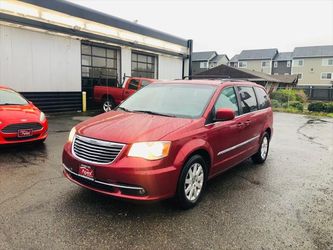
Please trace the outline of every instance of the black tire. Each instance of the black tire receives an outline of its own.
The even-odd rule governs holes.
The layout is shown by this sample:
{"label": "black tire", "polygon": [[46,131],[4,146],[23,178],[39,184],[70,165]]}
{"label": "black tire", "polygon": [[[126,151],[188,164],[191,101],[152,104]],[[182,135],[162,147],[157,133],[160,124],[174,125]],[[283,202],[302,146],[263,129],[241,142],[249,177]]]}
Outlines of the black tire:
{"label": "black tire", "polygon": [[[205,188],[207,177],[207,165],[205,161],[202,156],[198,155],[193,155],[185,164],[181,172],[178,183],[176,197],[177,202],[181,209],[188,209],[192,208],[199,203],[199,202],[202,198],[203,193]],[[185,188],[190,186],[187,185],[192,185],[190,184],[185,184],[185,181],[190,179],[187,179],[190,170],[190,168],[192,173],[193,171],[194,164],[199,164],[202,168],[202,172],[203,176],[202,181],[202,186],[200,190],[197,195],[198,195],[194,200],[190,200],[186,194]],[[198,191],[197,187],[192,184],[193,185],[192,186],[195,191],[192,192],[194,192]],[[198,181],[195,185],[199,183],[201,179],[200,175],[197,177]],[[196,165],[198,170],[199,172],[199,168],[198,165]]]}
{"label": "black tire", "polygon": [[[256,154],[255,154],[251,157],[253,162],[257,164],[261,164],[265,162],[267,158],[269,152],[269,148],[270,138],[268,133],[266,132],[265,132],[260,142],[260,146]],[[264,152],[264,148],[266,147],[266,152]],[[267,145],[262,145],[265,143],[267,143]]]}
{"label": "black tire", "polygon": [[116,106],[114,101],[112,97],[105,97],[103,100],[102,107],[102,109],[104,112],[108,112],[115,108],[115,106]]}

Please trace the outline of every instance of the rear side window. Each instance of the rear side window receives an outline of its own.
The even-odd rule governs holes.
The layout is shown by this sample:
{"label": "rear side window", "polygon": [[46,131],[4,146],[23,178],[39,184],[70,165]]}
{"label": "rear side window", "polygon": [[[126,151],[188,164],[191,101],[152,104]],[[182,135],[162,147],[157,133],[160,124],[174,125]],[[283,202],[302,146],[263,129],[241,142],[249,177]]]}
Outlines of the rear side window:
{"label": "rear side window", "polygon": [[258,105],[259,109],[264,109],[270,107],[270,101],[268,95],[265,90],[261,88],[256,87],[254,88],[255,90],[258,102]]}
{"label": "rear side window", "polygon": [[214,106],[216,112],[218,109],[225,108],[229,108],[236,112],[234,114],[239,115],[238,105],[237,101],[237,97],[235,91],[233,87],[231,87],[223,89]]}
{"label": "rear side window", "polygon": [[151,82],[146,80],[142,80],[141,86],[142,88],[150,84]]}
{"label": "rear side window", "polygon": [[128,86],[128,90],[129,89],[137,90],[138,89],[139,81],[140,80],[132,79],[129,84]]}
{"label": "rear side window", "polygon": [[240,97],[241,104],[240,102],[242,112],[243,114],[251,112],[258,110],[257,105],[256,97],[254,91],[252,87],[248,87],[240,86],[238,87],[237,87]]}

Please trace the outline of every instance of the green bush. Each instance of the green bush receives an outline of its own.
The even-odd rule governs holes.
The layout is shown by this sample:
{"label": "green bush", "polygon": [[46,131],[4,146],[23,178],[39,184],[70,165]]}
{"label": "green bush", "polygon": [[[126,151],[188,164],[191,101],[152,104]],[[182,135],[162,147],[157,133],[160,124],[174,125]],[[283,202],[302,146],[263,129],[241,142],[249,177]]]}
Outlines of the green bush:
{"label": "green bush", "polygon": [[296,101],[300,102],[304,104],[305,103],[307,103],[308,99],[308,97],[307,96],[303,90],[297,90],[296,95]]}
{"label": "green bush", "polygon": [[314,103],[310,103],[308,106],[308,110],[314,112],[326,112],[326,103],[322,102],[312,102]]}
{"label": "green bush", "polygon": [[278,100],[272,99],[271,102],[272,107],[275,108],[281,108],[282,106],[282,105]]}
{"label": "green bush", "polygon": [[304,107],[302,103],[298,101],[292,101],[290,102],[289,103],[289,107],[297,109],[299,111],[303,111]]}
{"label": "green bush", "polygon": [[326,112],[329,113],[333,113],[333,102],[329,102],[331,103],[326,103]]}
{"label": "green bush", "polygon": [[302,103],[306,103],[307,101],[307,97],[303,90],[297,90],[285,89],[281,89],[276,91],[271,94],[271,99],[277,100],[281,103],[285,103],[289,101],[297,101]]}
{"label": "green bush", "polygon": [[288,101],[296,101],[296,96],[293,90],[281,89],[276,91],[271,94],[271,99],[273,99],[279,101],[280,103],[284,103]]}

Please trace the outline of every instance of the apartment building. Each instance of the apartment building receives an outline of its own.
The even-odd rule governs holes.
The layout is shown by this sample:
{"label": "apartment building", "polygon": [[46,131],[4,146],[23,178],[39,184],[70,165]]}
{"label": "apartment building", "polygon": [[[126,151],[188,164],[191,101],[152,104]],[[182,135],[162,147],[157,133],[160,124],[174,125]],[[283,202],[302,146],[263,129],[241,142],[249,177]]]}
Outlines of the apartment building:
{"label": "apartment building", "polygon": [[229,66],[237,68],[238,66],[238,60],[239,54],[237,54],[233,56],[230,60],[228,64]]}
{"label": "apartment building", "polygon": [[305,85],[328,86],[333,86],[333,45],[329,45],[327,46],[319,46],[301,47],[297,47],[294,49],[293,56],[291,72],[293,74],[298,74],[298,85]]}
{"label": "apartment building", "polygon": [[192,55],[192,71],[193,75],[200,73],[207,70],[207,69],[212,68],[218,66],[222,64],[228,64],[229,60],[228,56],[225,54],[219,54],[215,51],[203,51],[201,52],[193,52]]}
{"label": "apartment building", "polygon": [[268,74],[272,74],[272,62],[278,53],[278,51],[275,47],[271,49],[266,49],[248,50],[244,50],[239,54],[238,59],[238,67],[265,73]]}
{"label": "apartment building", "polygon": [[272,74],[275,75],[290,75],[291,73],[292,61],[292,57],[293,53],[291,52],[279,52],[276,56],[273,61]]}

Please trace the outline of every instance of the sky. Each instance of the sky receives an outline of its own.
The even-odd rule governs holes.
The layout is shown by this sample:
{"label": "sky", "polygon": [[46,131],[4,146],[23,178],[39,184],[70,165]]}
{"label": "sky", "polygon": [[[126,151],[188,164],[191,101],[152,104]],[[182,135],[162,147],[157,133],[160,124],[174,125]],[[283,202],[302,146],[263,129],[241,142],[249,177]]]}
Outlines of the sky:
{"label": "sky", "polygon": [[333,45],[333,0],[232,0],[154,0],[143,0],[71,0],[69,1],[131,21],[136,21],[140,24],[186,39],[194,39],[194,51],[204,51],[211,50],[227,54],[229,58],[245,49],[276,48],[281,52],[292,51],[295,46]]}

